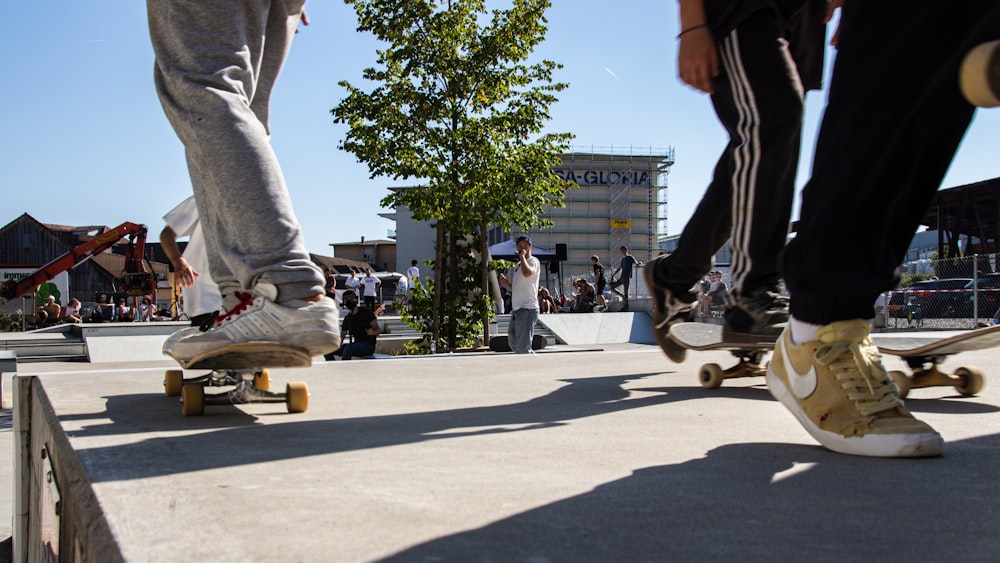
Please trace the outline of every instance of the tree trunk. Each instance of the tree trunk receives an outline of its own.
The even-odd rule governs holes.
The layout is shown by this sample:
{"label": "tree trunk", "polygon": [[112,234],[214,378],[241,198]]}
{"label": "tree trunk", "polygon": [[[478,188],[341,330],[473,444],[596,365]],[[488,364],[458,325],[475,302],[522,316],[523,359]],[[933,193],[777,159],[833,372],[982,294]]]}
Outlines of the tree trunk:
{"label": "tree trunk", "polygon": [[436,224],[436,241],[433,296],[432,315],[432,340],[439,340],[440,335],[441,303],[441,293],[443,288],[444,268],[444,252],[445,234],[443,221],[438,220]]}
{"label": "tree trunk", "polygon": [[[487,225],[484,220],[479,226],[480,242],[480,247],[479,251],[480,257],[482,292],[485,297],[487,302],[491,302],[491,297],[489,273],[487,230]],[[490,338],[489,325],[491,312],[488,308],[484,310],[483,323],[483,345],[488,347]]]}

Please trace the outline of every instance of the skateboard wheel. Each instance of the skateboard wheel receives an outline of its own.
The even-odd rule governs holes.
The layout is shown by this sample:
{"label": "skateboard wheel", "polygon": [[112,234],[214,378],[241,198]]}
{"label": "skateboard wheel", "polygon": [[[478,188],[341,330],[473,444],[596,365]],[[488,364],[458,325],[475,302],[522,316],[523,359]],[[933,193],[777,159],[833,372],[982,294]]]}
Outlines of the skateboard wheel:
{"label": "skateboard wheel", "polygon": [[269,369],[264,369],[254,374],[254,385],[258,390],[265,391],[270,391],[270,384]]}
{"label": "skateboard wheel", "polygon": [[286,384],[286,402],[288,413],[299,413],[304,412],[308,409],[309,399],[308,386],[303,382],[294,382]]}
{"label": "skateboard wheel", "polygon": [[706,389],[715,389],[721,386],[722,383],[725,378],[725,371],[717,364],[704,364],[699,371],[700,384]]}
{"label": "skateboard wheel", "polygon": [[962,395],[969,396],[975,395],[981,391],[984,383],[984,377],[982,371],[976,368],[966,367],[961,367],[956,370],[955,376],[960,379],[960,383],[956,384],[955,387]]}
{"label": "skateboard wheel", "polygon": [[164,383],[164,391],[167,396],[176,396],[181,395],[183,384],[183,370],[167,370],[165,374]]}
{"label": "skateboard wheel", "polygon": [[963,94],[969,102],[978,107],[995,107],[1000,106],[1000,41],[993,41],[981,44],[969,51],[961,64],[959,77],[960,87]]}
{"label": "skateboard wheel", "polygon": [[896,370],[888,372],[891,378],[898,388],[898,396],[901,400],[907,396],[911,386],[910,384],[910,380],[904,372]]}
{"label": "skateboard wheel", "polygon": [[185,384],[182,389],[182,414],[185,416],[199,416],[204,414],[205,398],[204,389],[201,385],[193,384]]}

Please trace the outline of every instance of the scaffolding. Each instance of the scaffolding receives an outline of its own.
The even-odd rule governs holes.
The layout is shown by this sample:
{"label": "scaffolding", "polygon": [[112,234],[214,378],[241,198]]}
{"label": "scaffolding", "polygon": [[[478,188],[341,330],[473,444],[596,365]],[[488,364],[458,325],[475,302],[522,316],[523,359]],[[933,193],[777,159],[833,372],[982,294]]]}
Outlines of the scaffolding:
{"label": "scaffolding", "polygon": [[[575,197],[573,192],[568,193],[566,199],[570,218],[583,219],[589,224],[590,246],[595,250],[602,247],[609,257],[617,257],[619,247],[626,246],[646,259],[658,253],[667,235],[668,190],[667,177],[674,160],[674,148],[596,147],[583,148],[575,146],[562,157],[561,177],[574,181],[582,189],[589,188],[583,197]],[[556,224],[551,230],[569,235],[577,234]],[[606,200],[606,206],[582,205],[584,199],[590,204],[600,199]],[[595,247],[594,239],[602,235],[606,237],[603,246]]]}

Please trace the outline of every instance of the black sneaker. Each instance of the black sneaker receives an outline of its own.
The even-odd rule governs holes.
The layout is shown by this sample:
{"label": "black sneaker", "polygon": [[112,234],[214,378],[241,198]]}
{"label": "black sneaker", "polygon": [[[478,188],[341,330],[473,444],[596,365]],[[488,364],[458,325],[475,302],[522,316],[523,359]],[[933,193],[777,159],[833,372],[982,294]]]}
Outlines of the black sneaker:
{"label": "black sneaker", "polygon": [[[664,257],[660,256],[649,261],[643,269],[645,280],[652,295],[654,336],[658,344],[670,360],[679,363],[683,362],[686,356],[686,349],[682,347],[669,336],[670,326],[682,322],[692,321],[696,307],[697,297],[689,292],[682,295],[675,295],[670,289],[658,286],[654,281],[655,261]],[[685,297],[691,300],[686,302]]]}
{"label": "black sneaker", "polygon": [[745,295],[730,294],[729,298],[730,302],[724,314],[724,327],[726,331],[744,333],[767,334],[779,332],[774,327],[779,324],[787,322],[789,318],[788,299],[780,294],[773,288],[758,288],[749,292]]}

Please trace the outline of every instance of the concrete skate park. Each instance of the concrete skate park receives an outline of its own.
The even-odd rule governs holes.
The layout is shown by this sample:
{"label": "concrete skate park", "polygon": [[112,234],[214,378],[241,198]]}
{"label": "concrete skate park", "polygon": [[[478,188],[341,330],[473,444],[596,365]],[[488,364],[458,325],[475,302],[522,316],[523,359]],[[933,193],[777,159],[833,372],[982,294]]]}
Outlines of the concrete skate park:
{"label": "concrete skate park", "polygon": [[[1000,458],[1000,350],[969,352],[948,358],[943,367],[978,366],[986,372],[986,386],[976,397],[962,397],[946,386],[911,390],[906,405],[945,436],[945,457],[919,460],[866,459],[831,453],[818,446],[767,391],[762,378],[728,380],[716,390],[702,389],[697,376],[702,363],[734,364],[727,352],[691,352],[685,364],[671,364],[651,341],[647,315],[635,314],[565,315],[557,342],[531,356],[483,353],[315,363],[311,368],[271,370],[272,388],[297,380],[309,385],[309,410],[289,415],[280,404],[209,406],[201,417],[183,417],[178,399],[164,395],[163,374],[176,364],[153,353],[156,338],[145,335],[105,335],[91,361],[30,361],[4,372],[0,438],[14,455],[0,469],[0,541],[13,534],[13,559],[41,560],[54,555],[66,561],[623,561],[718,560],[996,560],[1000,554],[997,469]],[[905,369],[898,357],[884,357],[889,369]]]}

